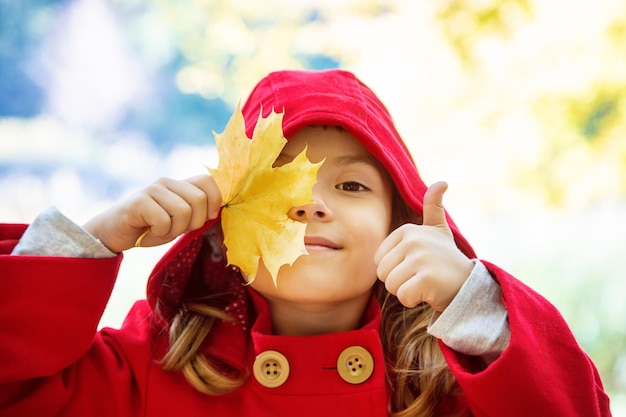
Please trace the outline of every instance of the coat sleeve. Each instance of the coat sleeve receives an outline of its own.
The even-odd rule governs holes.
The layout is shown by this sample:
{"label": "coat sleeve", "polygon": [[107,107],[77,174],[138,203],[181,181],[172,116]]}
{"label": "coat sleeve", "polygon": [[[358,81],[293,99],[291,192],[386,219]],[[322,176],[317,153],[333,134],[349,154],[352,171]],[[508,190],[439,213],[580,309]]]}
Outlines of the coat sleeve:
{"label": "coat sleeve", "polygon": [[570,329],[556,308],[537,293],[495,265],[484,262],[491,274],[502,287],[502,301],[508,312],[511,335],[509,345],[499,358],[484,368],[474,358],[458,354],[440,342],[447,361],[465,396],[474,417],[496,417],[505,415],[511,417],[550,417],[554,416],[569,417],[579,416],[594,417],[606,417],[611,415],[608,398],[603,388],[601,380],[594,364],[575,339]]}
{"label": "coat sleeve", "polygon": [[[119,331],[106,330],[98,333],[97,326],[111,293],[122,257],[98,259],[39,256],[14,256],[8,255],[26,227],[0,225],[0,416],[124,415],[141,407],[138,392],[149,368],[151,344],[148,326],[136,326],[148,320],[131,320]],[[131,315],[148,315],[147,309],[135,308]]]}

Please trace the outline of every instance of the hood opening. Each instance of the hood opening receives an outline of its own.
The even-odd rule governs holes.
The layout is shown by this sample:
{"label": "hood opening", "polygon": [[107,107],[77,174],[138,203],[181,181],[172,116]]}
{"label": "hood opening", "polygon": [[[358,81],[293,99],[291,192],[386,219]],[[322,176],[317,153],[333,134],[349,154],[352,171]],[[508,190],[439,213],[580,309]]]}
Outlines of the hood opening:
{"label": "hood opening", "polygon": [[[248,137],[251,137],[260,112],[265,117],[273,110],[283,113],[283,132],[288,140],[303,127],[313,125],[341,126],[349,132],[380,162],[390,175],[398,192],[407,205],[421,217],[423,209],[423,196],[427,187],[420,177],[413,159],[395,127],[387,109],[372,91],[351,73],[343,70],[297,70],[275,72],[262,79],[253,90],[242,108]],[[162,325],[167,325],[184,300],[195,299],[217,293],[239,292],[243,289],[240,272],[227,266],[223,253],[220,259],[217,250],[221,251],[221,241],[215,239],[219,219],[207,223],[203,228],[180,237],[156,266],[148,281],[147,296],[156,316]],[[476,257],[472,248],[462,235],[450,217],[446,214],[447,219],[458,247],[470,258]]]}

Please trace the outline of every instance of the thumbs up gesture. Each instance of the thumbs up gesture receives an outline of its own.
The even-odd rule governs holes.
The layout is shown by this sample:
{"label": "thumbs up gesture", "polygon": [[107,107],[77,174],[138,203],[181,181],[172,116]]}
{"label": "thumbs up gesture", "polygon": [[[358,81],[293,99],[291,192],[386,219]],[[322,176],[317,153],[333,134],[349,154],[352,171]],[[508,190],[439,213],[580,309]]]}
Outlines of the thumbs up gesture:
{"label": "thumbs up gesture", "polygon": [[443,196],[448,187],[446,182],[437,182],[429,187],[424,196],[423,225],[406,224],[396,229],[382,242],[375,255],[378,276],[389,292],[397,296],[398,300],[406,307],[413,307],[422,302],[426,302],[435,310],[442,311],[448,306],[472,271],[474,264],[455,244],[452,232],[447,222],[442,202]]}

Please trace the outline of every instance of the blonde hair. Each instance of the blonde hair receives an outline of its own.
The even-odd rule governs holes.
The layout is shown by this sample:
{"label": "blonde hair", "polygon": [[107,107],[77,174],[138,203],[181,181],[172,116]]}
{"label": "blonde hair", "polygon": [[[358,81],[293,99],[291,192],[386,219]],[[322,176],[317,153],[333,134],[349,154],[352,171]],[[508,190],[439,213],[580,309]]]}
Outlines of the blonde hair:
{"label": "blonde hair", "polygon": [[[395,296],[386,291],[383,283],[379,281],[375,287],[375,293],[381,308],[381,322],[380,335],[387,363],[387,373],[392,392],[390,400],[390,415],[394,417],[433,417],[444,400],[456,392],[456,380],[445,360],[437,339],[426,331],[435,311],[425,302],[413,308],[408,308],[401,304]],[[391,231],[406,223],[422,224],[422,218],[405,203],[395,186],[392,186],[392,218]]]}
{"label": "blonde hair", "polygon": [[[392,417],[433,417],[444,399],[453,394],[456,388],[456,381],[443,356],[436,338],[427,333],[426,329],[435,311],[427,304],[423,303],[414,308],[406,308],[392,295],[387,292],[381,282],[376,283],[374,290],[381,307],[382,314],[380,334],[387,361],[387,375],[392,391],[389,407]],[[225,371],[222,367],[212,363],[200,352],[200,346],[217,320],[232,321],[231,317],[221,309],[215,306],[224,305],[224,294],[197,302],[186,302],[172,321],[170,331],[170,349],[161,362],[165,370],[174,372],[181,371],[192,386],[199,391],[211,395],[219,395],[233,391],[246,381],[248,374],[240,375]],[[406,205],[393,186],[392,205],[393,209],[391,230],[404,223],[421,223],[421,218]]]}
{"label": "blonde hair", "polygon": [[164,370],[174,372],[181,371],[190,384],[200,392],[211,395],[219,395],[233,391],[244,383],[247,376],[239,377],[232,375],[225,375],[224,369],[211,364],[199,350],[203,342],[217,320],[233,321],[230,315],[222,310],[206,303],[191,302],[186,304],[173,319],[170,328],[169,338],[170,348],[161,363]]}
{"label": "blonde hair", "polygon": [[444,399],[454,392],[456,381],[450,370],[440,349],[437,339],[425,332],[434,311],[425,302],[410,310],[400,304],[398,300],[384,289],[384,285],[378,285],[378,296],[382,306],[381,337],[387,363],[388,376],[393,393],[390,399],[391,415],[395,417],[422,416],[433,416]]}

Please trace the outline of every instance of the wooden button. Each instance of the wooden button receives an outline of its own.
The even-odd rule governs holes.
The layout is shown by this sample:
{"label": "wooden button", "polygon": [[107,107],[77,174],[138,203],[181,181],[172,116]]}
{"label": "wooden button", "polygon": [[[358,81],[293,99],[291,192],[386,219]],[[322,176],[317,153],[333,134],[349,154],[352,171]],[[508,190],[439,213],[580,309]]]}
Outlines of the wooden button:
{"label": "wooden button", "polygon": [[263,387],[274,388],[281,386],[288,379],[290,371],[289,363],[286,357],[278,351],[272,350],[268,350],[259,354],[256,358],[253,365],[253,373],[256,379]]}
{"label": "wooden button", "polygon": [[339,374],[344,381],[353,384],[360,384],[364,382],[372,375],[374,367],[374,361],[372,355],[364,348],[360,346],[351,346],[342,351],[337,361],[337,369]]}

